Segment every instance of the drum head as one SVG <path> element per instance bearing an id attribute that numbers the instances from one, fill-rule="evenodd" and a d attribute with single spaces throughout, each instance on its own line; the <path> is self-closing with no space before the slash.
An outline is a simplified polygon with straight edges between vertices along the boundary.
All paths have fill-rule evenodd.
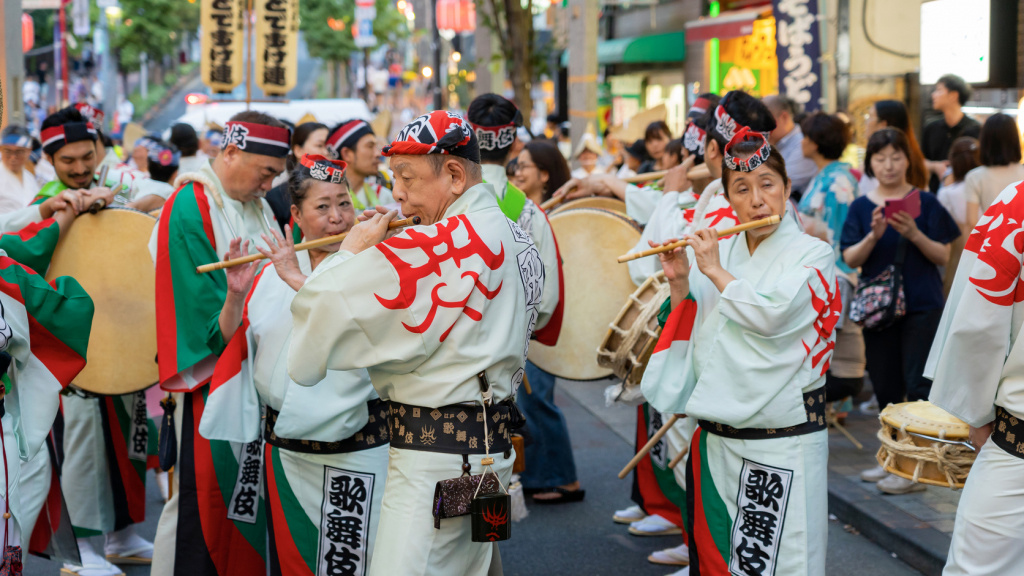
<path id="1" fill-rule="evenodd" d="M 623 215 L 626 215 L 626 203 L 615 198 L 599 197 L 595 196 L 593 197 L 579 198 L 560 205 L 551 210 L 549 217 L 566 210 L 581 208 L 594 208 L 614 211 Z"/>
<path id="2" fill-rule="evenodd" d="M 60 276 L 73 276 L 93 299 L 95 310 L 87 351 L 87 365 L 74 381 L 75 386 L 95 394 L 116 395 L 144 390 L 158 381 L 155 311 L 155 267 L 147 247 L 156 219 L 146 213 L 124 208 L 108 208 L 94 215 L 84 214 L 77 218 L 56 249 L 46 277 L 48 281 Z"/>
<path id="3" fill-rule="evenodd" d="M 950 439 L 966 439 L 969 434 L 969 426 L 944 410 L 927 401 L 917 401 L 889 405 L 881 412 L 880 417 L 884 422 L 897 429 L 904 428 L 908 432 Z"/>
<path id="4" fill-rule="evenodd" d="M 546 372 L 568 379 L 589 380 L 609 377 L 613 370 L 598 365 L 596 352 L 626 298 L 636 290 L 626 266 L 617 262 L 616 258 L 631 249 L 640 240 L 640 227 L 635 221 L 613 211 L 590 208 L 577 208 L 550 215 L 550 222 L 558 244 L 563 263 L 564 289 L 564 316 L 558 343 L 552 347 L 531 341 L 528 358 Z"/>

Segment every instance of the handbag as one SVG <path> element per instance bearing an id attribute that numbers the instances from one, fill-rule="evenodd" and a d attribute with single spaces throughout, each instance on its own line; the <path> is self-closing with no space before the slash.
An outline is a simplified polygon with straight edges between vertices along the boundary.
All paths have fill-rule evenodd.
<path id="1" fill-rule="evenodd" d="M 439 529 L 441 520 L 470 514 L 472 501 L 476 492 L 486 495 L 499 492 L 500 483 L 496 475 L 489 473 L 474 475 L 469 475 L 470 465 L 468 461 L 468 455 L 463 455 L 463 475 L 459 477 L 436 482 L 433 506 L 434 528 Z"/>
<path id="2" fill-rule="evenodd" d="M 898 245 L 894 262 L 879 274 L 869 280 L 859 282 L 849 312 L 850 319 L 870 331 L 878 331 L 889 327 L 906 314 L 906 306 L 902 271 L 907 249 L 907 240 L 901 236 Z"/>

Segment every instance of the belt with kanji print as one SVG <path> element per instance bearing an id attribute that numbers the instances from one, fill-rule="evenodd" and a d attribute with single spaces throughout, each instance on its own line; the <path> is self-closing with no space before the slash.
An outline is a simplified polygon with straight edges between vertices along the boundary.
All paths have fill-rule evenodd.
<path id="1" fill-rule="evenodd" d="M 995 444 L 1008 453 L 1024 460 L 1024 420 L 1010 413 L 1002 407 L 996 406 L 996 417 L 991 434 L 991 438 Z"/>
<path id="2" fill-rule="evenodd" d="M 484 454 L 488 452 L 484 442 L 484 418 L 488 418 L 486 431 L 490 444 L 489 452 L 493 454 L 511 451 L 511 431 L 520 428 L 525 420 L 512 398 L 486 407 L 470 404 L 455 404 L 434 408 L 410 405 L 392 401 L 390 405 L 388 423 L 392 437 L 391 446 L 395 448 L 451 454 Z"/>
<path id="3" fill-rule="evenodd" d="M 375 399 L 367 402 L 368 412 L 368 422 L 361 430 L 350 437 L 339 441 L 326 442 L 309 440 L 281 438 L 274 433 L 274 429 L 279 413 L 268 406 L 264 429 L 264 439 L 268 444 L 294 452 L 310 454 L 337 454 L 348 453 L 371 449 L 388 444 L 390 436 L 387 424 L 387 402 L 379 399 Z"/>
<path id="4" fill-rule="evenodd" d="M 803 404 L 807 417 L 807 422 L 798 425 L 782 428 L 747 428 L 739 429 L 726 425 L 706 420 L 698 420 L 699 426 L 710 433 L 727 438 L 743 440 L 759 440 L 789 437 L 807 434 L 828 429 L 825 419 L 825 386 L 819 388 L 803 394 Z"/>

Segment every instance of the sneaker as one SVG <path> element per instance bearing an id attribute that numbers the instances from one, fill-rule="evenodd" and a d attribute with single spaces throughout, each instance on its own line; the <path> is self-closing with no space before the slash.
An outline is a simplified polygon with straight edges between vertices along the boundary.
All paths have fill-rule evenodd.
<path id="1" fill-rule="evenodd" d="M 662 565 L 685 566 L 689 565 L 689 552 L 686 543 L 679 546 L 659 551 L 652 553 L 648 558 L 649 562 Z"/>
<path id="2" fill-rule="evenodd" d="M 681 528 L 659 515 L 651 515 L 640 521 L 634 522 L 630 525 L 629 533 L 638 536 L 654 536 L 677 535 L 682 534 Z"/>
<path id="3" fill-rule="evenodd" d="M 880 465 L 870 469 L 860 472 L 860 479 L 865 482 L 876 483 L 891 475 Z"/>
<path id="4" fill-rule="evenodd" d="M 878 489 L 884 493 L 895 495 L 926 491 L 926 485 L 922 483 L 916 483 L 910 480 L 891 474 L 877 483 Z"/>
<path id="5" fill-rule="evenodd" d="M 689 566 L 686 566 L 680 570 L 669 575 L 667 576 L 689 576 Z"/>
<path id="6" fill-rule="evenodd" d="M 122 530 L 110 533 L 106 535 L 105 549 L 104 549 L 107 561 L 119 564 L 148 565 L 152 564 L 153 544 L 136 534 L 134 524 Z"/>
<path id="7" fill-rule="evenodd" d="M 873 395 L 868 401 L 864 402 L 859 405 L 859 409 L 861 413 L 866 415 L 875 416 L 879 414 L 879 405 L 877 399 L 877 397 Z"/>
<path id="8" fill-rule="evenodd" d="M 622 510 L 616 510 L 613 516 L 613 522 L 621 524 L 631 524 L 634 522 L 642 520 L 648 516 L 638 505 L 634 505 Z"/>

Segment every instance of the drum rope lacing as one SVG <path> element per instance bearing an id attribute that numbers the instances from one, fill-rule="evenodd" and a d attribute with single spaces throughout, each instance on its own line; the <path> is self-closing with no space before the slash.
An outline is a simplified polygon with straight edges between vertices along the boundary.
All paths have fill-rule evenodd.
<path id="1" fill-rule="evenodd" d="M 928 446 L 919 446 L 913 443 L 913 438 L 906 430 L 906 423 L 898 429 L 902 433 L 896 441 L 892 438 L 895 428 L 883 421 L 882 426 L 877 435 L 882 444 L 877 454 L 876 458 L 884 469 L 895 469 L 895 458 L 899 456 L 916 460 L 915 470 L 911 481 L 918 482 L 925 463 L 933 463 L 945 477 L 949 488 L 956 490 L 966 479 L 976 456 L 972 450 L 959 444 L 933 443 Z M 938 436 L 944 440 L 945 430 L 940 430 Z"/>
<path id="2" fill-rule="evenodd" d="M 597 351 L 599 365 L 612 368 L 614 373 L 624 380 L 629 379 L 634 368 L 642 363 L 633 350 L 643 334 L 656 340 L 660 335 L 660 330 L 652 330 L 648 326 L 652 318 L 656 317 L 660 310 L 661 304 L 668 295 L 670 290 L 669 284 L 661 280 L 662 276 L 656 275 L 651 277 L 652 283 L 656 290 L 655 295 L 646 303 L 640 300 L 635 293 L 630 296 L 631 301 L 639 308 L 639 314 L 627 331 L 617 326 L 625 312 L 609 324 L 609 329 L 620 336 L 622 340 L 618 348 L 613 351 L 599 346 Z"/>

